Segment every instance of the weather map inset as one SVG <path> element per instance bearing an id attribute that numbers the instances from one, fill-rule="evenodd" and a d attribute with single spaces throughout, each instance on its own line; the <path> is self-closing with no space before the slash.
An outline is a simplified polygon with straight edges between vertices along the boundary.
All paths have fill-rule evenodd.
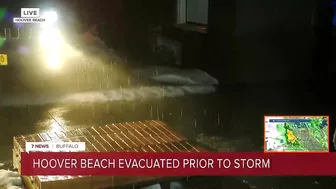
<path id="1" fill-rule="evenodd" d="M 329 152 L 329 116 L 265 116 L 264 152 Z"/>

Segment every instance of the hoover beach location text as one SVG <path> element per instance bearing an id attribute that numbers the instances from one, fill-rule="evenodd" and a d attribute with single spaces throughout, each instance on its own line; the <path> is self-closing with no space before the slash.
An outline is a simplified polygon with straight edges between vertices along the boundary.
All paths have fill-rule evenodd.
<path id="1" fill-rule="evenodd" d="M 267 169 L 271 168 L 270 159 L 206 159 L 192 159 L 188 158 L 176 159 L 134 159 L 130 158 L 126 159 L 95 159 L 91 158 L 85 159 L 59 159 L 55 158 L 51 159 L 39 158 L 41 159 L 33 159 L 33 168 L 50 169 L 48 168 L 75 169 L 79 168 L 82 169 L 107 169 L 111 168 L 116 169 L 177 169 L 181 168 L 196 169 L 212 169 L 216 168 L 225 169 L 232 169 L 230 168 L 239 169 L 239 168 L 246 169 Z"/>

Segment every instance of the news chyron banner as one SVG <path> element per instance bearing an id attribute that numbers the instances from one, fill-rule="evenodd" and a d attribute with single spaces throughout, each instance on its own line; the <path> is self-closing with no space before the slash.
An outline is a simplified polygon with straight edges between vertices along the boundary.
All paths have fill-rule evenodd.
<path id="1" fill-rule="evenodd" d="M 329 116 L 276 116 L 265 116 L 264 143 L 264 152 L 271 152 L 284 153 L 288 152 L 295 153 L 295 152 L 300 153 L 325 153 L 329 152 Z"/>
<path id="2" fill-rule="evenodd" d="M 34 152 L 83 152 L 87 149 L 86 148 L 85 142 L 26 142 L 25 147 L 25 149 L 27 153 Z"/>
<path id="3" fill-rule="evenodd" d="M 229 152 L 218 153 L 210 152 L 35 152 L 29 153 L 23 152 L 21 155 L 21 174 L 24 176 L 51 176 L 55 175 L 74 176 L 150 176 L 300 176 L 304 175 L 309 176 L 336 176 L 336 166 L 335 161 L 336 157 L 336 153 L 279 153 L 249 152 L 245 153 Z"/>

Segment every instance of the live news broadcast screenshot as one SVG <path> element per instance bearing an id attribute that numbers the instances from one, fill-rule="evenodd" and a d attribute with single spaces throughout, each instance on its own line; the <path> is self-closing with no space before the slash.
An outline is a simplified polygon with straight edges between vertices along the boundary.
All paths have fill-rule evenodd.
<path id="1" fill-rule="evenodd" d="M 336 14 L 335 2 L 331 0 L 309 1 L 304 5 L 298 0 L 271 3 L 227 0 L 149 0 L 145 1 L 125 0 L 26 0 L 1 0 L 0 8 L 0 189 L 176 189 L 222 189 L 226 188 L 257 189 L 286 189 L 291 188 L 324 189 L 336 188 L 336 166 L 335 93 L 333 87 L 336 81 L 334 54 Z"/>

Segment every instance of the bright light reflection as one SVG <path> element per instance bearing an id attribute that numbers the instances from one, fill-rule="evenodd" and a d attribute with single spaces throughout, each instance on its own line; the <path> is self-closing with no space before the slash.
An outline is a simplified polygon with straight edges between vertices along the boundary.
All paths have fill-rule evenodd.
<path id="1" fill-rule="evenodd" d="M 60 127 L 60 125 L 55 121 L 53 121 L 53 123 L 51 125 L 50 131 L 53 132 L 58 132 L 63 131 L 62 127 Z"/>
<path id="2" fill-rule="evenodd" d="M 58 14 L 54 11 L 49 11 L 44 13 L 43 12 L 42 17 L 45 18 L 47 23 L 53 23 L 57 21 L 58 19 Z"/>
<path id="3" fill-rule="evenodd" d="M 58 69 L 62 67 L 62 63 L 61 58 L 57 55 L 49 55 L 47 60 L 48 66 L 52 69 Z"/>
<path id="4" fill-rule="evenodd" d="M 41 31 L 40 41 L 41 45 L 45 48 L 50 49 L 60 48 L 61 44 L 63 43 L 63 39 L 60 32 L 57 29 L 53 28 L 46 28 Z"/>

